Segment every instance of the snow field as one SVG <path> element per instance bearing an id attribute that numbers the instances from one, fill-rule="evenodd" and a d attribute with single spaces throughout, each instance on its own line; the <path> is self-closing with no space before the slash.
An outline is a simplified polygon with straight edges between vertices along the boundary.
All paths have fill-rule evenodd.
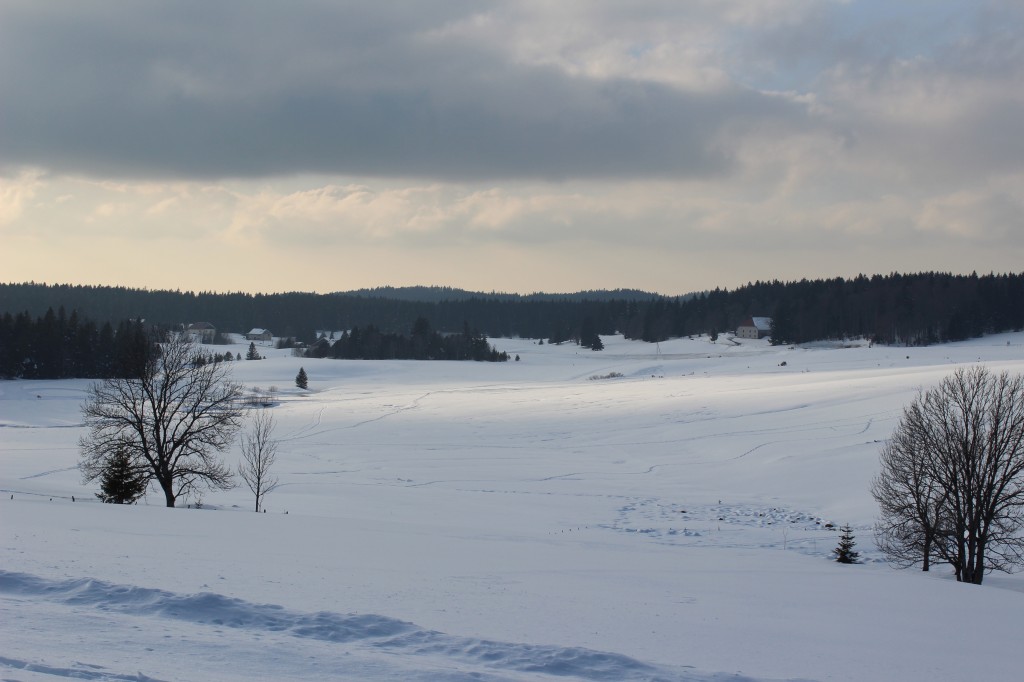
<path id="1" fill-rule="evenodd" d="M 492 343 L 522 360 L 500 364 L 303 360 L 265 347 L 266 361 L 234 363 L 234 376 L 248 386 L 277 387 L 278 487 L 266 500 L 269 514 L 253 515 L 251 494 L 245 488 L 204 496 L 202 509 L 163 509 L 158 494 L 130 509 L 99 504 L 77 474 L 80 401 L 89 382 L 0 382 L 0 671 L 5 679 L 487 679 L 1015 680 L 1024 659 L 1016 644 L 1024 585 L 1018 577 L 990 577 L 981 589 L 954 584 L 942 568 L 930 575 L 888 569 L 872 546 L 870 529 L 876 510 L 867 488 L 877 468 L 878 450 L 918 388 L 933 385 L 957 366 L 982 359 L 994 370 L 1024 371 L 1024 334 L 1011 334 L 933 348 L 773 348 L 762 342 L 732 344 L 683 339 L 653 346 L 606 337 L 602 353 L 500 338 Z M 852 523 L 867 564 L 848 568 L 827 561 L 838 535 L 826 525 Z M 310 376 L 310 392 L 293 387 L 300 364 Z M 952 629 L 948 623 L 976 618 L 990 627 Z"/>

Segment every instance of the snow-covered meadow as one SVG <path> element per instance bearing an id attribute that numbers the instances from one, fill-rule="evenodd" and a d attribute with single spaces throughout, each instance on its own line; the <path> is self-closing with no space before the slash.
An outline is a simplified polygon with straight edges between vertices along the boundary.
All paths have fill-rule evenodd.
<path id="1" fill-rule="evenodd" d="M 992 574 L 981 588 L 954 583 L 944 566 L 930 574 L 890 569 L 873 548 L 871 529 L 876 510 L 868 489 L 881 447 L 909 399 L 962 364 L 983 362 L 996 371 L 1024 372 L 1024 333 L 927 348 L 851 347 L 773 348 L 763 341 L 684 339 L 653 345 L 606 337 L 604 352 L 496 338 L 493 344 L 522 360 L 502 363 L 311 361 L 263 346 L 267 360 L 234 362 L 233 377 L 251 387 L 277 388 L 278 488 L 266 498 L 267 514 L 252 514 L 253 497 L 246 487 L 205 495 L 200 508 L 165 509 L 158 493 L 134 507 L 99 504 L 76 470 L 85 381 L 0 381 L 0 680 L 535 680 L 1019 680 L 1024 661 L 1021 645 L 1024 578 Z M 828 560 L 841 523 L 852 524 L 865 564 L 845 567 Z M 310 377 L 308 392 L 293 386 L 300 365 Z"/>

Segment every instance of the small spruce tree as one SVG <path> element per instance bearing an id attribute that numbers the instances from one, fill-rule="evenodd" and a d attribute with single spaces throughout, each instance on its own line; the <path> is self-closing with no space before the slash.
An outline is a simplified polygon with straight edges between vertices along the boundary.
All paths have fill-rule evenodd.
<path id="1" fill-rule="evenodd" d="M 853 549 L 856 544 L 853 534 L 852 528 L 847 524 L 840 528 L 841 534 L 837 547 L 833 550 L 833 554 L 837 562 L 847 564 L 854 564 L 859 563 L 859 559 L 860 553 Z"/>
<path id="2" fill-rule="evenodd" d="M 261 359 L 260 355 L 257 350 L 255 346 L 254 342 L 251 342 L 248 350 L 246 356 L 246 360 L 257 360 Z"/>
<path id="3" fill-rule="evenodd" d="M 303 367 L 301 367 L 295 379 L 295 383 L 298 388 L 304 389 L 308 389 L 308 377 Z"/>
<path id="4" fill-rule="evenodd" d="M 145 494 L 149 479 L 145 473 L 133 465 L 131 456 L 124 448 L 120 448 L 107 457 L 105 467 L 100 477 L 101 492 L 95 495 L 105 503 L 122 504 L 132 504 Z"/>

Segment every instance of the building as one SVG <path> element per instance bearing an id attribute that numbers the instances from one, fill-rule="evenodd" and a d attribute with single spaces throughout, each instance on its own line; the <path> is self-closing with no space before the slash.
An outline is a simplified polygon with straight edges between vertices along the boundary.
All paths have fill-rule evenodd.
<path id="1" fill-rule="evenodd" d="M 255 341 L 263 341 L 268 342 L 272 340 L 272 334 L 269 330 L 261 328 L 254 328 L 245 335 L 246 340 Z"/>
<path id="2" fill-rule="evenodd" d="M 749 339 L 758 339 L 770 336 L 771 332 L 772 318 L 768 317 L 749 317 L 736 328 L 736 335 L 738 338 Z"/>
<path id="3" fill-rule="evenodd" d="M 216 337 L 217 331 L 213 325 L 207 322 L 198 322 L 187 325 L 185 333 L 192 341 L 202 343 L 212 343 Z"/>

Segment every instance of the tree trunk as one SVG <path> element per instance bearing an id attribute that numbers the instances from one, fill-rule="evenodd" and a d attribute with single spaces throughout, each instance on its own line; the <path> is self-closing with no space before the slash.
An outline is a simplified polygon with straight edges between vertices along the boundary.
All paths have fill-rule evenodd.
<path id="1" fill-rule="evenodd" d="M 985 571 L 984 565 L 984 544 L 979 541 L 975 557 L 975 561 L 972 570 L 973 573 L 971 582 L 977 585 L 981 585 L 983 580 Z"/>
<path id="2" fill-rule="evenodd" d="M 173 509 L 175 506 L 176 497 L 173 490 L 173 485 L 170 481 L 166 484 L 160 480 L 161 487 L 165 495 L 166 506 Z"/>

